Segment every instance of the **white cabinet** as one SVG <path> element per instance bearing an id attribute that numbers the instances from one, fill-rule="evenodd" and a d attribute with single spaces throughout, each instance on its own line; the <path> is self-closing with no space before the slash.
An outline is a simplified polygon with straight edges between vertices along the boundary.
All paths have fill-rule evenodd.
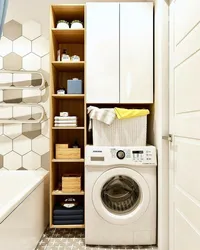
<path id="1" fill-rule="evenodd" d="M 153 103 L 153 3 L 120 3 L 120 103 Z"/>
<path id="2" fill-rule="evenodd" d="M 104 3 L 87 3 L 86 18 L 86 97 L 87 103 L 153 103 L 153 3 Z"/>
<path id="3" fill-rule="evenodd" d="M 87 3 L 86 16 L 87 19 L 86 24 L 86 91 L 86 99 L 87 103 L 119 103 L 119 3 Z"/>

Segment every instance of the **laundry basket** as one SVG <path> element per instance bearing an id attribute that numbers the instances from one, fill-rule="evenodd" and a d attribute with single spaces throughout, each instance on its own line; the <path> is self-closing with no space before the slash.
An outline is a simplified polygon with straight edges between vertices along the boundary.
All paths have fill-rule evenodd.
<path id="1" fill-rule="evenodd" d="M 147 128 L 147 115 L 143 116 L 141 116 L 132 118 L 119 120 L 120 119 L 115 119 L 113 123 L 111 125 L 107 125 L 104 123 L 100 121 L 96 120 L 92 120 L 93 145 L 98 146 L 146 146 Z"/>

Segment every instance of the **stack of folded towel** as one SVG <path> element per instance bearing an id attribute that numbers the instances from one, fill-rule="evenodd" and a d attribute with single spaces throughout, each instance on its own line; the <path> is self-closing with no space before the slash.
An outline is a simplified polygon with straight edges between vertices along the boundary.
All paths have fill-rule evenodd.
<path id="1" fill-rule="evenodd" d="M 67 208 L 61 205 L 62 204 L 58 204 L 56 205 L 55 205 L 53 213 L 53 224 L 56 225 L 67 225 L 80 224 L 84 224 L 84 210 L 82 205 L 78 205 L 70 208 Z"/>
<path id="2" fill-rule="evenodd" d="M 54 125 L 57 127 L 61 126 L 60 127 L 64 126 L 68 127 L 66 126 L 71 127 L 77 127 L 77 116 L 55 116 L 54 119 Z"/>

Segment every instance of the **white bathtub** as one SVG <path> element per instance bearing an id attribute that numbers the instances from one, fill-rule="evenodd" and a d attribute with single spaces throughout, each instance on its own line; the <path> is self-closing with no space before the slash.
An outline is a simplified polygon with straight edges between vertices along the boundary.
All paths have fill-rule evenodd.
<path id="1" fill-rule="evenodd" d="M 0 171 L 0 250 L 34 250 L 48 223 L 48 171 Z"/>

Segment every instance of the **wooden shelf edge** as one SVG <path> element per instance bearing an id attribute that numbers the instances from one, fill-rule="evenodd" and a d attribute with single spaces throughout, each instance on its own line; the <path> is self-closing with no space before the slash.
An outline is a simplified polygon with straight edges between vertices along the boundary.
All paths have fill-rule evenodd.
<path id="1" fill-rule="evenodd" d="M 85 228 L 85 225 L 84 224 L 74 225 L 53 225 L 53 224 L 49 227 L 52 228 Z"/>
<path id="2" fill-rule="evenodd" d="M 63 98 L 63 99 L 67 98 L 65 99 L 70 98 L 68 99 L 73 98 L 84 98 L 85 95 L 83 94 L 63 94 L 65 95 L 59 94 L 52 94 L 52 97 L 59 98 Z"/>
<path id="3" fill-rule="evenodd" d="M 54 190 L 53 192 L 52 190 L 52 195 L 84 195 L 84 191 L 71 193 L 70 192 L 68 193 L 63 192 L 60 190 Z"/>
<path id="4" fill-rule="evenodd" d="M 64 129 L 68 130 L 66 129 L 73 130 L 83 130 L 86 128 L 84 127 L 66 127 L 62 126 L 64 127 L 60 126 L 61 127 L 52 127 L 53 130 L 58 130 L 62 129 L 60 130 Z"/>
<path id="5" fill-rule="evenodd" d="M 82 158 L 80 159 L 53 159 L 52 162 L 59 162 L 57 163 L 62 162 L 84 162 L 84 159 Z"/>
<path id="6" fill-rule="evenodd" d="M 61 32 L 62 31 L 67 33 L 67 32 L 71 33 L 70 32 L 74 33 L 72 32 L 76 31 L 80 32 L 79 31 L 81 32 L 82 30 L 84 33 L 85 29 L 86 28 L 78 29 L 74 29 L 68 28 L 70 29 L 64 29 L 52 28 L 51 30 L 54 32 Z"/>
<path id="7" fill-rule="evenodd" d="M 72 61 L 68 62 L 60 61 L 52 61 L 52 64 L 58 65 L 57 64 L 67 65 L 78 64 L 76 65 L 80 64 L 84 64 L 86 62 L 84 61 Z"/>

